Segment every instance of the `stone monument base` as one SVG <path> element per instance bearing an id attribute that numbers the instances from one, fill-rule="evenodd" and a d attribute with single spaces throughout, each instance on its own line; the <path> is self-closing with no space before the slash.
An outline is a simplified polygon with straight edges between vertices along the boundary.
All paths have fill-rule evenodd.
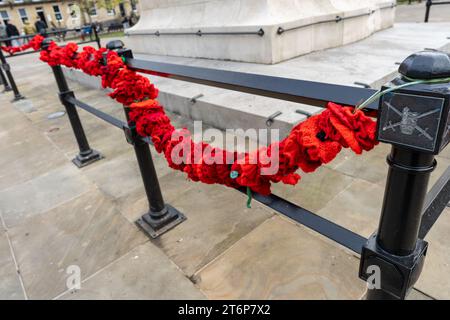
<path id="1" fill-rule="evenodd" d="M 395 1 L 379 0 L 141 0 L 141 18 L 135 26 L 126 30 L 127 42 L 134 52 L 152 54 L 217 59 L 272 64 L 315 51 L 340 46 L 360 40 L 379 30 L 392 27 L 395 15 Z"/>

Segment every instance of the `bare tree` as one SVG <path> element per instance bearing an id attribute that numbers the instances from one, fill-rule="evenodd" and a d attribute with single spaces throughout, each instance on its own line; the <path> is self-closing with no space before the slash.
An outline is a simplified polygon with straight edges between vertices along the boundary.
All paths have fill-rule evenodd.
<path id="1" fill-rule="evenodd" d="M 90 24 L 92 23 L 92 19 L 91 15 L 92 11 L 98 8 L 104 8 L 108 10 L 114 10 L 120 4 L 126 2 L 123 0 L 77 0 L 76 2 L 80 9 L 81 15 L 81 23 L 84 24 L 88 23 Z M 136 3 L 136 0 L 130 0 Z M 86 18 L 87 15 L 87 20 Z"/>

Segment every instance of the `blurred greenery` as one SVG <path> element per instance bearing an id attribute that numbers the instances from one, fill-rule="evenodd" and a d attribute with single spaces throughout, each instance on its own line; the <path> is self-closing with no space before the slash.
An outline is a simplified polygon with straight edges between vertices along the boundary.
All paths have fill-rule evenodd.
<path id="1" fill-rule="evenodd" d="M 112 32 L 103 34 L 99 34 L 99 36 L 101 39 L 105 38 L 124 37 L 124 31 L 115 31 L 117 32 Z"/>

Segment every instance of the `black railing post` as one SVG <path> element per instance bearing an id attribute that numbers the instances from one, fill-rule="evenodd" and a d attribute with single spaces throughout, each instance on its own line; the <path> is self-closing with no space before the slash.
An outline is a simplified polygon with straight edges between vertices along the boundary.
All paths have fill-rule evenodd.
<path id="1" fill-rule="evenodd" d="M 424 22 L 427 23 L 428 23 L 429 19 L 430 10 L 432 5 L 432 0 L 427 0 L 426 5 L 426 9 Z"/>
<path id="2" fill-rule="evenodd" d="M 182 222 L 186 220 L 185 216 L 171 205 L 165 203 L 163 197 L 150 149 L 148 143 L 138 136 L 133 125 L 125 128 L 125 134 L 128 142 L 133 145 L 142 178 L 147 199 L 149 206 L 149 211 L 139 218 L 136 223 L 144 232 L 152 238 L 156 238 L 173 228 Z M 128 109 L 125 107 L 125 114 L 128 122 Z"/>
<path id="3" fill-rule="evenodd" d="M 91 27 L 94 35 L 94 39 L 97 44 L 98 49 L 102 48 L 101 47 L 101 44 L 99 36 L 97 31 L 97 27 L 96 24 L 92 24 L 92 26 Z"/>
<path id="4" fill-rule="evenodd" d="M 2 83 L 4 87 L 4 91 L 2 92 L 7 92 L 12 90 L 8 83 L 6 78 L 3 72 L 3 70 L 1 66 L 0 67 L 0 75 L 1 85 Z"/>
<path id="5" fill-rule="evenodd" d="M 391 153 L 387 158 L 389 168 L 378 232 L 371 236 L 361 252 L 360 277 L 368 282 L 367 299 L 386 299 L 393 300 L 404 299 L 420 276 L 428 246 L 427 242 L 418 237 L 430 174 L 436 166 L 435 156 L 447 145 L 450 139 L 449 122 L 449 84 L 418 84 L 385 94 L 380 100 L 377 136 L 378 140 L 392 145 Z M 401 65 L 399 69 L 401 76 L 393 81 L 389 87 L 407 83 L 411 79 L 429 80 L 450 77 L 450 56 L 441 52 L 425 51 L 410 56 Z"/>
<path id="6" fill-rule="evenodd" d="M 91 149 L 88 142 L 75 105 L 72 103 L 68 102 L 66 98 L 70 96 L 74 97 L 74 93 L 69 88 L 63 72 L 61 66 L 51 66 L 59 91 L 59 95 L 61 102 L 65 108 L 79 148 L 79 153 L 72 161 L 76 166 L 80 168 L 103 158 L 103 157 L 98 151 Z M 45 39 L 42 45 L 42 50 L 47 50 L 49 43 L 53 40 L 49 39 Z"/>
<path id="7" fill-rule="evenodd" d="M 139 218 L 136 223 L 144 232 L 152 238 L 156 238 L 173 228 L 187 219 L 184 215 L 172 206 L 164 202 L 158 178 L 151 153 L 148 143 L 138 136 L 135 127 L 129 120 L 129 109 L 124 105 L 125 116 L 129 125 L 124 128 L 125 135 L 128 142 L 133 145 L 144 186 L 150 210 Z M 119 55 L 124 59 L 133 58 L 132 50 L 124 49 L 124 44 L 119 40 L 114 40 L 106 43 L 106 48 L 110 50 L 116 50 Z"/>
<path id="8" fill-rule="evenodd" d="M 10 66 L 7 62 L 2 50 L 0 50 L 0 57 L 1 67 L 5 72 L 9 82 L 9 84 L 14 94 L 14 98 L 13 101 L 17 101 L 26 98 L 22 95 L 21 95 L 14 80 L 13 76 L 11 72 Z M 2 82 L 3 80 L 3 74 L 2 76 Z M 4 83 L 8 84 L 7 83 L 6 80 Z M 6 91 L 6 86 L 5 89 Z"/>

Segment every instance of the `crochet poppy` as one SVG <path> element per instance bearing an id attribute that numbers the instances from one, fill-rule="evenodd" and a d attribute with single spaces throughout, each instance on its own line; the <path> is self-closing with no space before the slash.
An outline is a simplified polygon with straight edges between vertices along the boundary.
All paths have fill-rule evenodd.
<path id="1" fill-rule="evenodd" d="M 151 138 L 157 152 L 164 154 L 170 168 L 185 172 L 189 179 L 209 184 L 218 183 L 234 188 L 245 187 L 265 195 L 270 194 L 271 184 L 280 182 L 294 186 L 300 180 L 299 169 L 306 173 L 314 171 L 320 166 L 333 160 L 343 148 L 349 148 L 357 154 L 371 150 L 376 144 L 376 122 L 359 110 L 355 112 L 353 108 L 341 106 L 330 102 L 322 113 L 313 116 L 295 126 L 286 138 L 262 148 L 246 153 L 231 152 L 214 147 L 204 142 L 196 143 L 192 140 L 190 132 L 186 129 L 175 129 L 170 120 L 157 100 L 158 91 L 148 79 L 128 68 L 117 53 L 103 48 L 97 50 L 91 47 L 84 47 L 80 53 L 76 44 L 69 44 L 63 48 L 52 42 L 46 50 L 41 51 L 41 60 L 52 66 L 59 65 L 77 68 L 90 75 L 101 76 L 103 87 L 113 89 L 109 96 L 129 108 L 130 125 L 134 125 L 139 135 Z M 38 50 L 42 39 L 36 38 L 31 41 L 33 49 Z M 271 160 L 273 155 L 278 160 L 275 167 Z"/>

